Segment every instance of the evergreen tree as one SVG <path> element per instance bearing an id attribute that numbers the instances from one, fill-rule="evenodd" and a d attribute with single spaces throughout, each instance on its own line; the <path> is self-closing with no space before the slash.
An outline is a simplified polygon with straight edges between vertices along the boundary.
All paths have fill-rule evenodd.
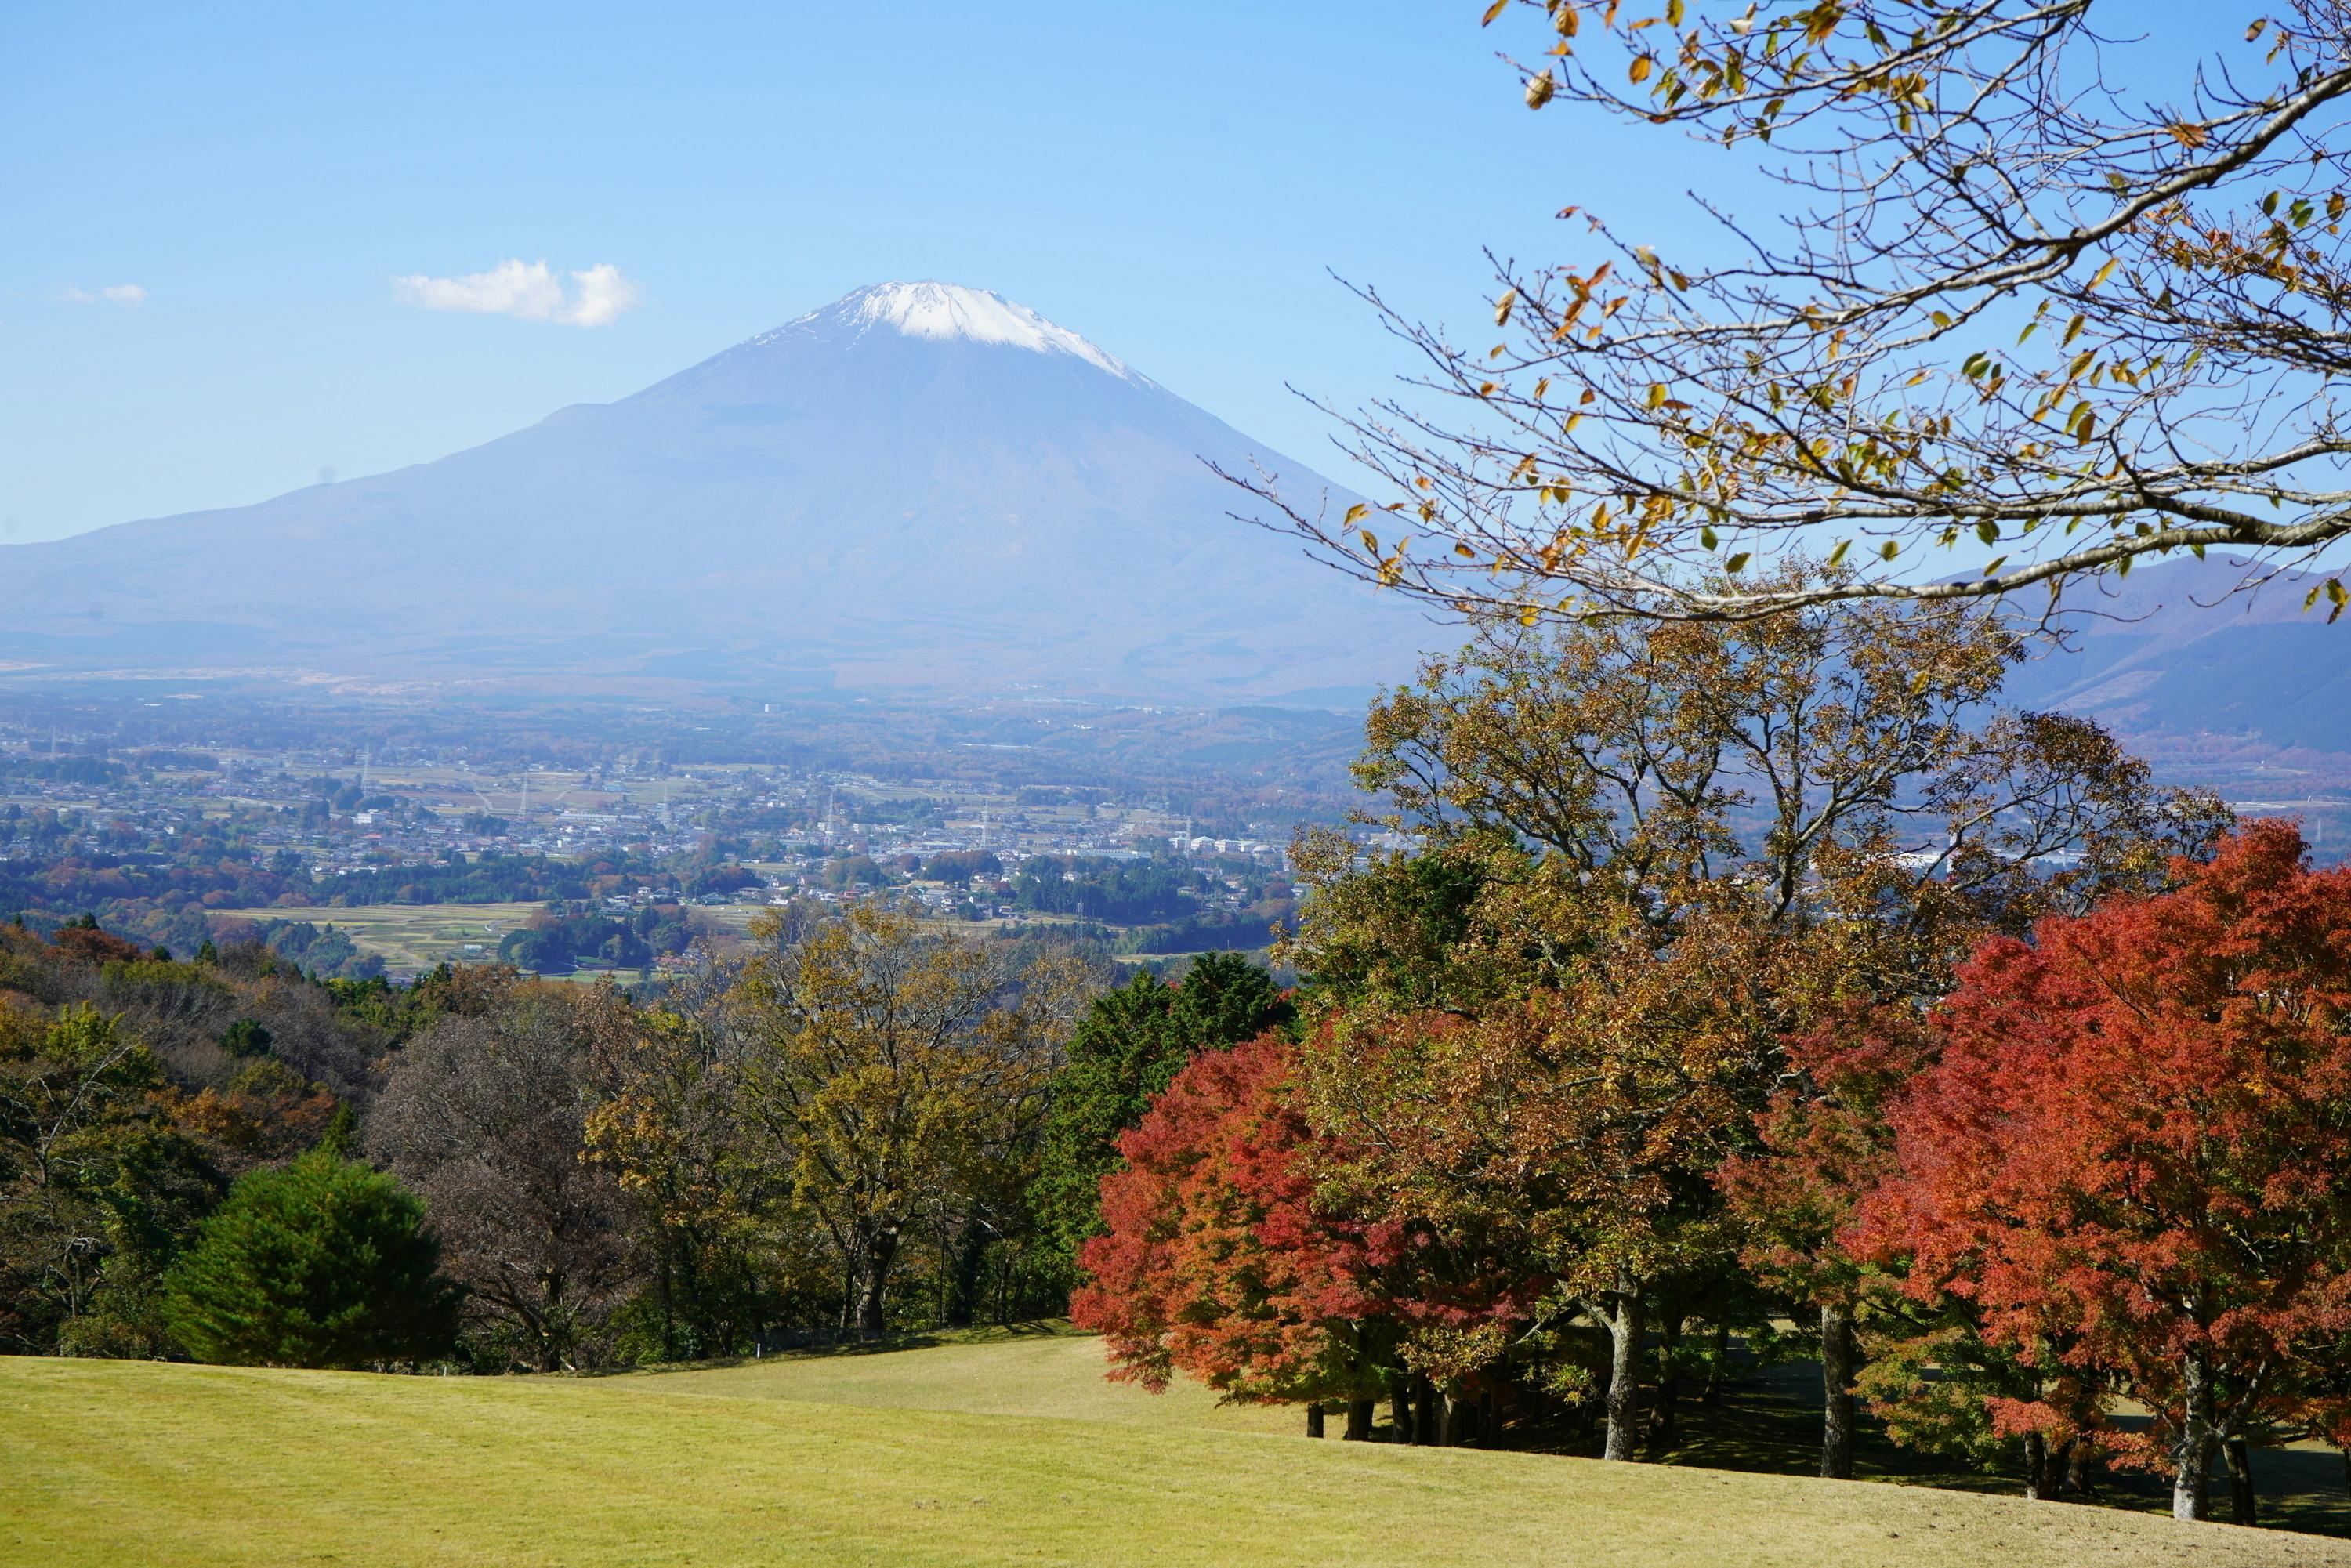
<path id="1" fill-rule="evenodd" d="M 1094 1001 L 1074 1031 L 1067 1065 L 1058 1077 L 1043 1135 L 1040 1170 L 1029 1192 L 1041 1228 L 1058 1252 L 1073 1263 L 1080 1244 L 1102 1231 L 1100 1188 L 1101 1177 L 1120 1166 L 1117 1134 L 1139 1125 L 1150 1103 L 1200 1051 L 1225 1049 L 1292 1022 L 1296 1011 L 1268 972 L 1237 953 L 1210 953 L 1193 961 L 1180 984 L 1171 985 L 1146 972 Z"/>
<path id="2" fill-rule="evenodd" d="M 359 1367 L 432 1358 L 448 1351 L 455 1331 L 456 1291 L 438 1274 L 439 1247 L 423 1229 L 423 1207 L 394 1176 L 348 1158 L 330 1141 L 277 1169 L 257 1170 L 242 1178 L 167 1280 L 166 1320 L 176 1341 L 197 1360 L 235 1364 Z"/>

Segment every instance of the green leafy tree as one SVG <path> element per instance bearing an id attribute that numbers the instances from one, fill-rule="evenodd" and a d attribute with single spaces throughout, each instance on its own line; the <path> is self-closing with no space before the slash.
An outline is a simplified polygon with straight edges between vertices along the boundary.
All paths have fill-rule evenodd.
<path id="1" fill-rule="evenodd" d="M 735 1101 L 745 1158 L 760 1166 L 829 1238 L 845 1289 L 844 1325 L 872 1333 L 889 1328 L 888 1291 L 908 1246 L 927 1235 L 967 1238 L 1017 1228 L 1051 1071 L 1076 1011 L 1084 973 L 1068 960 L 1044 957 L 1020 970 L 988 947 L 931 936 L 909 910 L 867 903 L 811 923 L 772 909 L 751 923 L 750 937 L 763 948 L 747 965 L 730 997 L 730 1020 L 743 1044 Z"/>
<path id="2" fill-rule="evenodd" d="M 423 1207 L 396 1178 L 323 1145 L 277 1169 L 256 1171 L 241 1179 L 167 1280 L 166 1320 L 178 1343 L 198 1360 L 235 1364 L 355 1368 L 445 1354 L 454 1341 L 458 1292 L 438 1271 L 439 1246 L 423 1228 Z"/>
<path id="3" fill-rule="evenodd" d="M 1096 999 L 1081 1020 L 1070 1046 L 1068 1062 L 1054 1082 L 1031 1201 L 1045 1236 L 1065 1259 L 1072 1259 L 1082 1241 L 1102 1232 L 1100 1182 L 1121 1164 L 1114 1139 L 1139 1124 L 1149 1103 L 1197 1052 L 1229 1047 L 1294 1021 L 1295 1010 L 1267 971 L 1235 953 L 1210 953 L 1193 961 L 1180 984 L 1170 985 L 1147 972 Z"/>
<path id="4" fill-rule="evenodd" d="M 0 1349 L 33 1354 L 153 1354 L 162 1347 L 152 1308 L 156 1279 L 171 1262 L 181 1237 L 218 1197 L 219 1178 L 200 1150 L 174 1125 L 166 1105 L 162 1071 L 152 1054 L 110 1016 L 79 1005 L 47 1020 L 0 1004 Z"/>

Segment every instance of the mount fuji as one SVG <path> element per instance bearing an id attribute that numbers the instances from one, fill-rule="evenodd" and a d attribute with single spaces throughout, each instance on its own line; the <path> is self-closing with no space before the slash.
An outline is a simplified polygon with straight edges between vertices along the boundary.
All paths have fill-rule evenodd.
<path id="1" fill-rule="evenodd" d="M 21 678 L 237 674 L 302 681 L 560 685 L 580 691 L 868 689 L 960 694 L 1001 691 L 1205 703 L 1338 699 L 1406 673 L 1418 649 L 1445 640 L 1421 615 L 1304 559 L 1289 541 L 1226 515 L 1243 497 L 1206 466 L 1273 471 L 1293 493 L 1322 492 L 1325 480 L 1215 419 L 1081 337 L 993 293 L 924 281 L 864 288 L 615 402 L 565 408 L 529 428 L 432 463 L 298 491 L 251 507 L 122 524 L 64 540 L 0 549 L 0 656 Z"/>

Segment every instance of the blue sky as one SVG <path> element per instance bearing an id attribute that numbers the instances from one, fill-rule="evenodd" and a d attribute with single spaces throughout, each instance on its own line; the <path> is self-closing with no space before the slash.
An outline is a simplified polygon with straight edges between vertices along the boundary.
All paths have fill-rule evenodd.
<path id="1" fill-rule="evenodd" d="M 889 10 L 843 5 L 104 5 L 16 3 L 0 31 L 0 543 L 50 538 L 139 517 L 251 502 L 301 485 L 423 461 L 505 433 L 569 402 L 611 400 L 870 281 L 930 277 L 996 289 L 1073 329 L 1263 441 L 1328 466 L 1322 420 L 1282 390 L 1285 381 L 1348 403 L 1374 393 L 1409 362 L 1325 269 L 1371 283 L 1423 317 L 1472 320 L 1487 281 L 1480 244 L 1532 256 L 1557 253 L 1560 205 L 1600 206 L 1660 242 L 1687 230 L 1680 189 L 1719 175 L 1720 155 L 1553 110 L 1529 115 L 1472 3 L 1194 0 L 1179 5 L 973 5 Z M 421 308 L 397 279 L 475 275 L 510 260 L 547 264 L 559 290 L 570 271 L 611 267 L 635 304 L 600 326 Z"/>

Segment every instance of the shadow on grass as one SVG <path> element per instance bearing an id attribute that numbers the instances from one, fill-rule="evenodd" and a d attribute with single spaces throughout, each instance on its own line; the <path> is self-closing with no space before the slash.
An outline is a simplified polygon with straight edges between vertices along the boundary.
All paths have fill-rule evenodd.
<path id="1" fill-rule="evenodd" d="M 1811 1362 L 1760 1365 L 1748 1359 L 1726 1384 L 1719 1405 L 1707 1406 L 1687 1397 L 1677 1404 L 1676 1437 L 1668 1448 L 1643 1455 L 1654 1462 L 1747 1472 L 1793 1475 L 1818 1475 L 1823 1400 L 1818 1364 Z M 2351 1498 L 2340 1453 L 2313 1445 L 2255 1451 L 2253 1464 L 2262 1526 L 2327 1535 L 2351 1535 Z M 1894 1446 L 1881 1423 L 1864 1415 L 1857 1424 L 1855 1447 L 1855 1478 L 1991 1495 L 2022 1495 L 2022 1465 L 1994 1471 Z M 2088 1505 L 2168 1514 L 2171 1492 L 2164 1478 L 2145 1472 L 2100 1467 L 2094 1479 L 2095 1497 L 2051 1503 L 2053 1507 Z M 1502 1448 L 1598 1457 L 1600 1438 L 1572 1419 L 1511 1425 L 1503 1435 Z M 2229 1513 L 2227 1475 L 2216 1458 L 2212 1503 L 2214 1517 L 2226 1521 Z"/>
<path id="2" fill-rule="evenodd" d="M 996 1343 L 1078 1336 L 1080 1333 L 1062 1318 L 969 1328 L 906 1331 L 869 1335 L 849 1333 L 838 1337 L 829 1334 L 796 1343 L 777 1343 L 758 1356 L 745 1355 L 587 1370 L 558 1375 L 588 1378 L 666 1375 L 747 1367 L 781 1362 L 875 1354 L 944 1346 Z"/>

